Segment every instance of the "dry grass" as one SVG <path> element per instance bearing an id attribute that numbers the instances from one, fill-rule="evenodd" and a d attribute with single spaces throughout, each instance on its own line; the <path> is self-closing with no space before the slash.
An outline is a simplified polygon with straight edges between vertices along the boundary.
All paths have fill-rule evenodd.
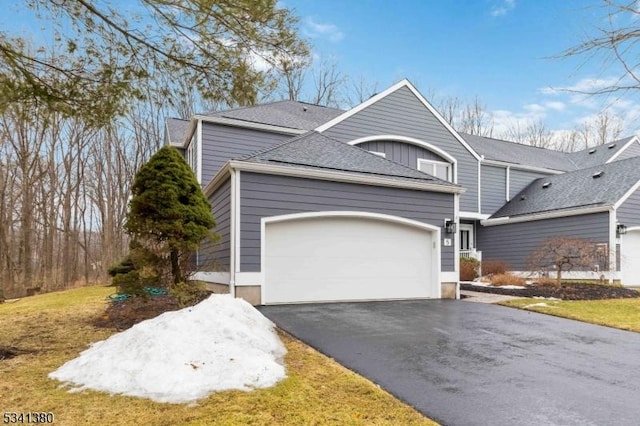
<path id="1" fill-rule="evenodd" d="M 504 305 L 577 320 L 590 323 L 608 326 L 625 330 L 640 332 L 640 299 L 619 299 L 584 301 L 562 301 L 548 300 L 532 301 L 532 299 L 518 299 L 499 303 Z"/>
<path id="2" fill-rule="evenodd" d="M 55 413 L 56 424 L 165 425 L 173 424 L 200 425 L 218 424 L 223 425 L 249 424 L 268 425 L 311 424 L 361 425 L 368 424 L 430 425 L 435 424 L 375 385 L 298 341 L 286 335 L 281 336 L 288 350 L 286 361 L 288 377 L 273 388 L 250 392 L 230 391 L 217 393 L 192 405 L 162 404 L 139 398 L 115 396 L 93 391 L 70 393 L 56 382 L 47 378 L 47 374 L 68 360 L 74 358 L 92 342 L 106 338 L 115 331 L 94 328 L 90 322 L 105 309 L 105 297 L 114 290 L 106 287 L 91 287 L 37 296 L 0 305 L 0 346 L 12 346 L 28 352 L 11 359 L 0 361 L 0 399 L 4 411 L 42 411 Z"/>
<path id="3" fill-rule="evenodd" d="M 483 260 L 481 266 L 483 275 L 494 275 L 503 274 L 510 270 L 509 265 L 505 261 L 499 260 Z"/>
<path id="4" fill-rule="evenodd" d="M 526 283 L 525 279 L 514 275 L 510 273 L 506 273 L 502 274 L 493 275 L 490 279 L 491 285 L 496 286 L 515 285 L 520 286 L 524 286 Z"/>

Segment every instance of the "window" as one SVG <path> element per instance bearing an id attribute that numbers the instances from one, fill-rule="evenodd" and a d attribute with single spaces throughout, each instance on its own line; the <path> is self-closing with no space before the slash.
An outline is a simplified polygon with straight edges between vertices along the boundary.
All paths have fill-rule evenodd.
<path id="1" fill-rule="evenodd" d="M 198 158 L 198 141 L 196 135 L 194 135 L 191 140 L 187 148 L 186 155 L 186 159 L 197 178 L 199 176 L 198 171 L 198 167 L 199 163 Z"/>
<path id="2" fill-rule="evenodd" d="M 452 182 L 452 168 L 451 164 L 445 162 L 423 159 L 418 159 L 418 170 L 427 173 L 436 177 L 440 179 Z"/>

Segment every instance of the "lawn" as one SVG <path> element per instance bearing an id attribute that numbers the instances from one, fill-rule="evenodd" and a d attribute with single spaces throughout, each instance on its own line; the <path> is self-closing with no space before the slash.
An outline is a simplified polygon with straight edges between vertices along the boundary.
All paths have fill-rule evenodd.
<path id="1" fill-rule="evenodd" d="M 105 296 L 114 292 L 112 287 L 90 287 L 62 292 L 46 294 L 0 304 L 0 347 L 16 349 L 20 355 L 0 361 L 0 399 L 2 412 L 54 412 L 56 424 L 99 424 L 128 425 L 137 423 L 148 425 L 183 424 L 197 425 L 220 424 L 230 425 L 235 424 L 382 424 L 431 425 L 435 424 L 407 405 L 402 403 L 374 384 L 289 336 L 280 334 L 288 352 L 285 360 L 288 377 L 272 388 L 249 392 L 231 391 L 216 393 L 196 404 L 186 405 L 156 403 L 149 400 L 90 391 L 70 393 L 46 375 L 68 360 L 74 358 L 92 342 L 105 339 L 116 331 L 94 327 L 91 322 L 103 313 L 106 306 Z"/>
<path id="2" fill-rule="evenodd" d="M 626 299 L 604 300 L 580 301 L 562 301 L 539 299 L 518 299 L 514 300 L 501 302 L 501 305 L 514 307 L 533 311 L 582 321 L 632 331 L 640 332 L 640 299 Z"/>

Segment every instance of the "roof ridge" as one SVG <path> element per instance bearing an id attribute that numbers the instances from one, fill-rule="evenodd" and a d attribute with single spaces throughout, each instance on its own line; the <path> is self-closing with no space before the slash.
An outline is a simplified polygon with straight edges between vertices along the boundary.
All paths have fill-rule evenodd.
<path id="1" fill-rule="evenodd" d="M 255 151 L 242 157 L 236 158 L 239 160 L 248 160 L 253 158 L 284 146 L 296 141 L 304 137 L 314 133 L 319 133 L 313 130 L 312 130 L 303 134 L 293 137 L 275 145 Z"/>

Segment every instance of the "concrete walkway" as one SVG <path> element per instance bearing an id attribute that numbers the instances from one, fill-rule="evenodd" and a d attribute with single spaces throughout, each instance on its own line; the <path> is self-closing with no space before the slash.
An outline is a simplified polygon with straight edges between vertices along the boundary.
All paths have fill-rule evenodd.
<path id="1" fill-rule="evenodd" d="M 519 299 L 523 297 L 518 297 L 506 295 L 493 294 L 489 293 L 478 292 L 466 290 L 460 290 L 461 300 L 468 302 L 486 303 L 493 304 L 508 300 Z"/>

